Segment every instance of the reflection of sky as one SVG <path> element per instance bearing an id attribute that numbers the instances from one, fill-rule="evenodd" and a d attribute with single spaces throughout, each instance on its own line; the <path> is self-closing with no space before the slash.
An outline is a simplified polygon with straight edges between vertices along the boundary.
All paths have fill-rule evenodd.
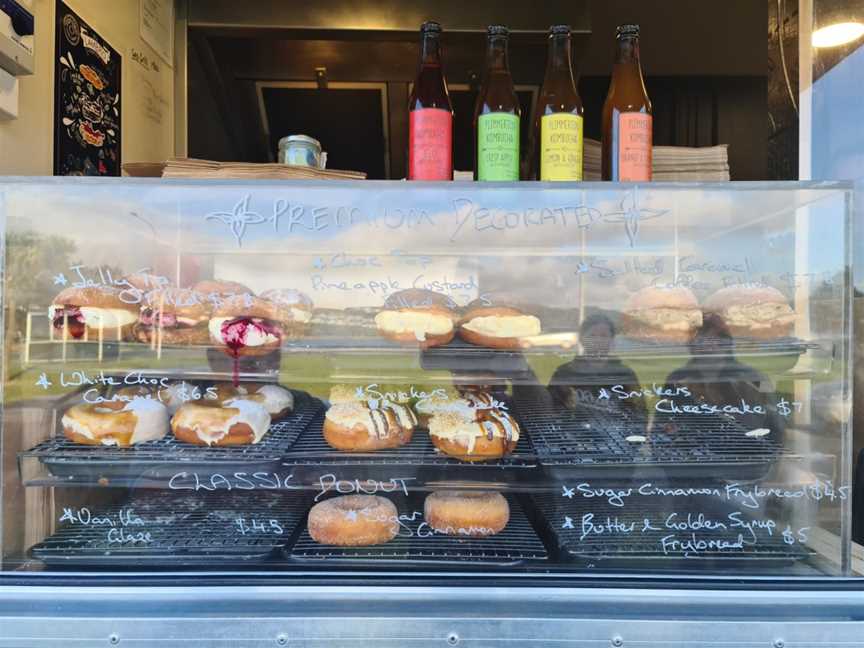
<path id="1" fill-rule="evenodd" d="M 864 44 L 813 83 L 812 91 L 813 118 L 812 137 L 812 174 L 813 179 L 856 180 L 855 227 L 859 234 L 854 237 L 855 247 L 853 254 L 855 259 L 864 259 L 864 237 L 860 233 L 864 224 L 864 124 L 864 90 Z M 857 262 L 855 266 L 855 283 L 859 290 L 864 288 L 864 264 Z M 826 236 L 831 233 L 822 231 Z"/>
<path id="2" fill-rule="evenodd" d="M 768 281 L 791 295 L 790 274 L 794 274 L 795 215 L 809 204 L 813 272 L 835 273 L 842 263 L 844 193 L 832 187 L 791 184 L 654 185 L 632 189 L 585 183 L 575 188 L 549 184 L 487 185 L 452 183 L 433 185 L 398 182 L 177 182 L 130 180 L 73 179 L 22 183 L 6 193 L 6 212 L 12 228 L 24 227 L 73 239 L 79 249 L 73 257 L 89 264 L 108 264 L 129 272 L 180 252 L 180 265 L 214 270 L 220 278 L 246 280 L 255 291 L 271 287 L 309 287 L 314 274 L 323 274 L 329 281 L 381 279 L 399 266 L 406 281 L 417 273 L 406 265 L 405 253 L 429 257 L 423 270 L 430 280 L 476 277 L 478 282 L 527 296 L 534 303 L 572 307 L 580 303 L 618 309 L 630 293 L 650 283 L 692 282 L 700 298 L 730 282 Z M 315 266 L 322 258 L 325 265 L 340 252 L 352 257 L 379 257 L 383 270 L 321 269 Z M 385 295 L 361 288 L 345 304 L 379 305 Z M 339 292 L 330 291 L 321 302 L 337 306 Z M 685 256 L 694 270 L 685 271 L 680 260 Z M 744 266 L 743 272 L 719 266 Z"/>

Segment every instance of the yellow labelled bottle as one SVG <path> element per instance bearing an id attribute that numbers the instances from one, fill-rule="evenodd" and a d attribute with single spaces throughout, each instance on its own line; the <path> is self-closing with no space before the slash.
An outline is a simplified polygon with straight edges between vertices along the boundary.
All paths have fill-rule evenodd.
<path id="1" fill-rule="evenodd" d="M 584 108 L 575 85 L 571 60 L 571 28 L 567 25 L 557 25 L 550 28 L 547 66 L 535 114 L 534 133 L 533 177 L 545 181 L 581 181 L 583 177 L 583 130 Z"/>

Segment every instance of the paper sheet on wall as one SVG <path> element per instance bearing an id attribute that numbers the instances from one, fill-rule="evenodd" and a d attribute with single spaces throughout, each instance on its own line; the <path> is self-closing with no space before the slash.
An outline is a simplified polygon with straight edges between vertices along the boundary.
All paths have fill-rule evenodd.
<path id="1" fill-rule="evenodd" d="M 140 11 L 139 28 L 141 38 L 169 65 L 173 67 L 173 37 L 174 13 L 173 0 L 139 0 Z"/>

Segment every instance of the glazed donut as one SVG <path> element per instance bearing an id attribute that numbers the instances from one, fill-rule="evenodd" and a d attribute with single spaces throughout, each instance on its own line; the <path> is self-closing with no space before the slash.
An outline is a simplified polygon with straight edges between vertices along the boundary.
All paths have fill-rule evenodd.
<path id="1" fill-rule="evenodd" d="M 295 289 L 272 289 L 262 293 L 260 297 L 270 301 L 286 309 L 290 317 L 282 321 L 287 337 L 298 337 L 306 333 L 309 324 L 313 316 L 313 303 L 307 295 Z"/>
<path id="2" fill-rule="evenodd" d="M 90 287 L 80 288 L 70 287 L 57 294 L 49 308 L 49 317 L 55 330 L 63 336 L 65 330 L 70 338 L 77 339 L 85 337 L 97 339 L 123 340 L 131 339 L 132 328 L 137 320 L 138 305 L 124 302 L 121 298 L 119 290 L 109 287 Z"/>
<path id="3" fill-rule="evenodd" d="M 536 316 L 527 314 L 517 308 L 497 306 L 498 307 L 479 307 L 468 310 L 459 324 L 459 334 L 462 339 L 472 344 L 485 347 L 507 349 L 515 349 L 520 347 L 520 339 L 527 337 L 539 335 L 541 331 L 541 322 Z"/>
<path id="4" fill-rule="evenodd" d="M 65 412 L 61 420 L 64 435 L 71 441 L 78 444 L 115 446 L 126 447 L 137 444 L 160 439 L 166 435 L 168 427 L 168 412 L 164 405 L 153 399 L 143 398 L 135 398 L 127 403 L 119 401 L 94 404 L 81 404 L 73 406 Z"/>
<path id="5" fill-rule="evenodd" d="M 308 531 L 313 540 L 321 544 L 341 546 L 363 546 L 384 544 L 396 537 L 399 528 L 397 508 L 390 500 L 380 496 L 364 495 L 346 495 L 322 501 L 313 506 L 308 515 Z"/>
<path id="6" fill-rule="evenodd" d="M 159 342 L 170 345 L 206 345 L 209 341 L 208 325 L 212 309 L 210 303 L 200 299 L 197 293 L 187 289 L 165 288 L 148 291 L 144 294 L 134 332 L 136 339 L 145 343 Z"/>
<path id="7" fill-rule="evenodd" d="M 414 407 L 420 422 L 427 426 L 432 417 L 440 414 L 453 413 L 469 420 L 475 420 L 478 409 L 500 409 L 502 404 L 489 392 L 481 390 L 460 392 L 452 387 L 445 390 L 441 390 L 428 398 L 419 400 Z"/>
<path id="8" fill-rule="evenodd" d="M 500 493 L 477 491 L 435 491 L 427 496 L 424 505 L 424 521 L 437 532 L 447 535 L 478 537 L 494 535 L 503 530 L 509 521 L 510 510 L 508 502 Z"/>
<path id="9" fill-rule="evenodd" d="M 228 297 L 212 314 L 209 324 L 210 338 L 230 356 L 259 356 L 266 355 L 279 348 L 285 335 L 285 322 L 291 319 L 290 309 L 261 298 L 246 295 Z"/>
<path id="10" fill-rule="evenodd" d="M 252 401 L 262 405 L 274 421 L 285 417 L 293 411 L 294 397 L 291 391 L 279 385 L 269 384 L 243 383 L 235 388 L 227 383 L 223 383 L 225 391 L 232 388 L 236 394 L 232 397 L 230 396 L 223 401 L 227 406 L 236 399 Z"/>
<path id="11" fill-rule="evenodd" d="M 449 343 L 453 339 L 455 331 L 454 326 L 457 317 L 452 307 L 452 300 L 445 295 L 428 290 L 410 289 L 395 293 L 386 300 L 383 309 L 375 317 L 375 323 L 379 332 L 383 337 L 400 343 L 414 345 L 424 349 Z"/>
<path id="12" fill-rule="evenodd" d="M 324 439 L 330 446 L 338 450 L 353 451 L 367 451 L 400 447 L 410 442 L 417 422 L 416 416 L 408 406 L 384 401 L 335 403 L 327 412 L 323 428 Z"/>
<path id="13" fill-rule="evenodd" d="M 459 413 L 444 413 L 433 416 L 429 422 L 429 432 L 432 443 L 441 452 L 467 462 L 474 462 L 500 458 L 512 452 L 516 447 L 519 437 L 519 426 L 508 412 L 498 409 L 476 410 L 478 416 L 472 420 L 466 418 Z"/>
<path id="14" fill-rule="evenodd" d="M 196 402 L 188 402 L 179 407 L 171 421 L 171 429 L 178 440 L 195 445 L 220 446 L 232 446 L 258 444 L 267 432 L 271 421 L 269 413 L 262 405 L 251 401 L 235 399 L 230 404 L 204 404 Z"/>

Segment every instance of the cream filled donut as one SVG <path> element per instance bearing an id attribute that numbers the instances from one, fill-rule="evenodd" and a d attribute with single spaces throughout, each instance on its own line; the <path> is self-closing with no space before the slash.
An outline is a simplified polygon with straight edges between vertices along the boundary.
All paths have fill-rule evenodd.
<path id="1" fill-rule="evenodd" d="M 785 296 L 778 290 L 769 286 L 751 286 L 743 285 L 724 288 L 716 292 L 706 299 L 702 309 L 706 316 L 715 315 L 725 324 L 731 336 L 764 339 L 771 339 L 790 335 L 796 320 L 796 315 Z"/>
<path id="2" fill-rule="evenodd" d="M 171 421 L 171 429 L 178 440 L 195 445 L 224 446 L 258 444 L 268 431 L 271 420 L 270 415 L 262 405 L 253 401 L 234 399 L 231 404 L 217 405 L 189 402 L 182 405 L 174 415 Z"/>
<path id="3" fill-rule="evenodd" d="M 208 302 L 200 301 L 196 293 L 188 289 L 166 288 L 148 291 L 144 294 L 135 329 L 135 338 L 144 343 L 157 342 L 168 345 L 207 344 L 210 338 L 208 328 L 212 307 Z"/>
<path id="4" fill-rule="evenodd" d="M 437 449 L 445 454 L 467 462 L 473 462 L 499 458 L 511 453 L 516 447 L 520 434 L 519 426 L 508 412 L 498 409 L 476 409 L 476 418 L 472 420 L 467 418 L 460 413 L 449 412 L 436 415 L 431 418 L 428 425 L 431 440 Z"/>
<path id="5" fill-rule="evenodd" d="M 338 546 L 363 546 L 384 544 L 397 536 L 399 527 L 398 512 L 394 504 L 384 497 L 371 495 L 347 495 L 326 500 L 315 504 L 309 512 L 307 526 L 309 534 L 314 541 L 322 544 Z"/>
<path id="6" fill-rule="evenodd" d="M 427 348 L 445 344 L 453 340 L 456 315 L 452 308 L 452 301 L 445 295 L 428 290 L 411 289 L 395 293 L 386 300 L 383 308 L 375 317 L 376 327 L 382 336 L 397 342 Z"/>
<path id="7" fill-rule="evenodd" d="M 520 339 L 539 335 L 541 331 L 541 322 L 536 316 L 528 314 L 516 308 L 500 306 L 472 308 L 466 312 L 459 325 L 459 336 L 469 343 L 484 347 L 514 349 L 520 347 Z"/>
<path id="8" fill-rule="evenodd" d="M 505 528 L 509 520 L 510 510 L 508 502 L 500 493 L 479 491 L 448 491 L 435 491 L 427 496 L 424 505 L 424 521 L 437 532 L 442 534 L 465 537 L 483 537 L 497 534 Z"/>
<path id="9" fill-rule="evenodd" d="M 292 337 L 300 336 L 306 333 L 313 316 L 313 304 L 311 299 L 303 293 L 294 289 L 272 289 L 262 293 L 260 297 L 278 305 L 287 311 L 288 317 L 283 322 L 283 327 L 287 336 Z"/>
<path id="10" fill-rule="evenodd" d="M 125 303 L 121 298 L 119 290 L 108 287 L 96 287 L 76 288 L 72 287 L 64 290 L 57 295 L 50 306 L 48 314 L 54 329 L 59 335 L 75 339 L 87 337 L 91 339 L 122 340 L 131 339 L 132 328 L 138 319 L 138 304 Z"/>
<path id="11" fill-rule="evenodd" d="M 166 407 L 156 400 L 148 398 L 134 398 L 127 402 L 118 401 L 96 404 L 81 404 L 73 406 L 65 412 L 61 420 L 64 435 L 72 442 L 87 445 L 100 445 L 126 447 L 163 438 L 167 433 L 169 416 Z"/>
<path id="12" fill-rule="evenodd" d="M 690 289 L 680 286 L 669 287 L 649 286 L 631 295 L 621 316 L 622 333 L 627 337 L 655 342 L 686 343 L 690 341 L 696 332 L 702 325 L 702 312 L 695 296 Z"/>
<path id="13" fill-rule="evenodd" d="M 332 447 L 339 450 L 354 451 L 367 451 L 398 447 L 410 443 L 417 420 L 416 416 L 410 408 L 404 405 L 385 401 L 364 401 L 333 404 L 327 412 L 323 428 L 324 439 Z"/>

